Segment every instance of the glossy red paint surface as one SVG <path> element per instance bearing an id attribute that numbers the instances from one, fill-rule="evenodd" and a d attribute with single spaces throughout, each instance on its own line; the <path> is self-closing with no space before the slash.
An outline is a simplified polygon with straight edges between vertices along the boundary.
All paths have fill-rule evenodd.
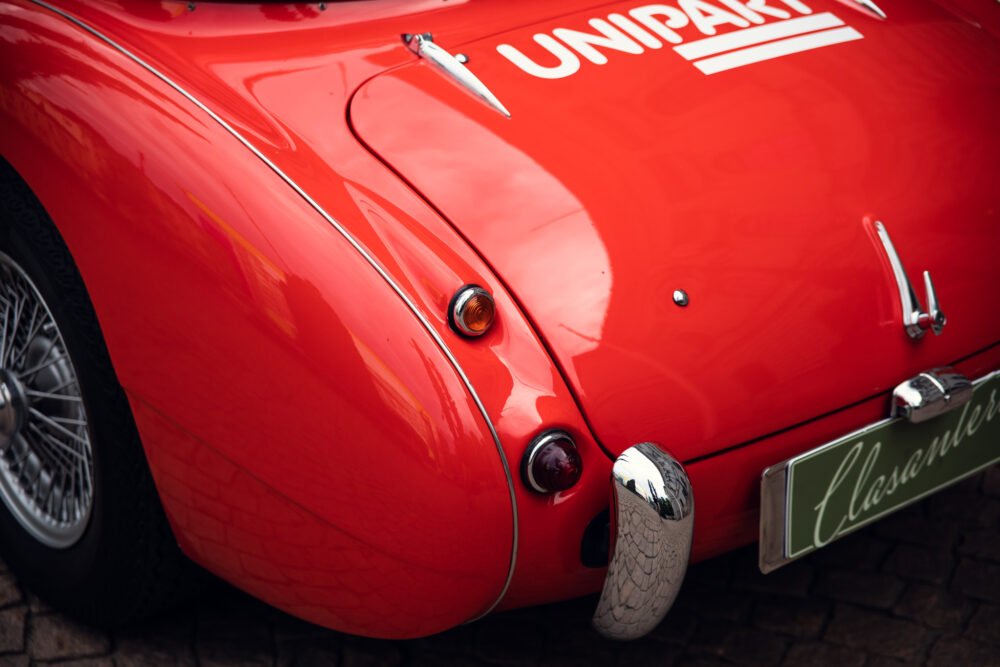
<path id="1" fill-rule="evenodd" d="M 17 56 L 4 55 L 5 125 L 3 152 L 41 197 L 74 253 L 96 307 L 119 378 L 133 399 L 141 432 L 170 518 L 184 548 L 209 569 L 272 602 L 309 619 L 355 633 L 399 637 L 434 632 L 477 616 L 498 600 L 512 559 L 512 509 L 498 454 L 468 394 L 415 319 L 355 250 L 270 171 L 186 100 L 112 50 L 50 13 L 26 4 L 3 7 L 4 40 Z M 504 604 L 523 604 L 577 595 L 598 588 L 603 574 L 579 563 L 579 543 L 589 521 L 606 506 L 609 462 L 589 435 L 568 389 L 511 300 L 482 263 L 435 213 L 357 143 L 341 119 L 332 132 L 328 104 L 345 106 L 350 87 L 375 71 L 368 47 L 334 58 L 328 45 L 367 37 L 350 24 L 338 34 L 285 35 L 268 75 L 263 74 L 261 34 L 240 34 L 221 57 L 217 40 L 192 39 L 185 23 L 157 50 L 153 33 L 127 28 L 101 6 L 71 7 L 175 79 L 224 116 L 335 215 L 429 318 L 477 387 L 515 472 L 525 445 L 544 427 L 561 427 L 574 435 L 585 461 L 582 484 L 553 498 L 536 496 L 515 479 L 519 520 L 517 567 Z M 268 488 L 265 512 L 309 511 L 313 525 L 352 559 L 377 551 L 408 566 L 396 568 L 399 580 L 359 572 L 350 593 L 298 583 L 298 601 L 240 567 L 232 556 L 242 540 L 218 528 L 250 501 L 237 488 L 217 499 L 183 500 L 184 486 L 212 461 L 226 460 Z M 443 316 L 453 290 L 470 281 L 495 293 L 501 317 L 489 334 L 471 344 L 450 331 Z M 155 463 L 174 448 L 177 428 L 205 450 L 168 474 Z M 147 30 L 174 27 L 167 16 L 143 19 L 146 5 L 138 2 L 127 18 Z M 208 31 L 236 29 L 225 11 L 199 8 Z M 305 89 L 325 104 L 305 119 L 301 97 L 289 93 Z M 218 71 L 232 76 L 239 95 L 212 77 Z M 359 593 L 366 593 L 366 615 L 355 614 Z M 288 111 L 306 134 L 280 119 Z M 323 86 L 314 90 L 301 81 L 305 75 Z M 191 527 L 212 526 L 213 539 Z M 331 572 L 340 557 L 330 551 Z"/>
<path id="2" fill-rule="evenodd" d="M 613 77 L 646 107 L 687 85 L 709 105 L 682 108 L 693 123 L 714 108 L 720 134 L 687 133 L 673 149 L 730 179 L 723 197 L 690 196 L 677 226 L 643 224 L 645 248 L 611 225 L 615 210 L 637 218 L 663 164 L 623 164 L 621 139 L 637 140 L 612 98 L 558 94 L 505 70 L 486 35 L 530 35 L 542 21 L 573 21 L 589 3 L 554 0 L 510 7 L 506 2 L 375 2 L 293 6 L 170 2 L 62 2 L 58 5 L 147 61 L 225 119 L 331 214 L 399 287 L 450 349 L 481 398 L 514 476 L 515 506 L 486 423 L 451 363 L 410 310 L 353 247 L 279 177 L 200 109 L 129 59 L 50 11 L 21 0 L 0 5 L 0 150 L 35 190 L 60 228 L 88 285 L 120 380 L 128 393 L 164 505 L 183 549 L 205 567 L 271 603 L 314 621 L 353 633 L 399 638 L 432 633 L 476 617 L 501 597 L 514 553 L 517 561 L 502 608 L 555 600 L 599 590 L 604 571 L 582 566 L 579 546 L 586 526 L 607 504 L 610 463 L 576 404 L 579 397 L 604 446 L 613 450 L 652 438 L 685 460 L 844 406 L 838 394 L 807 407 L 805 397 L 753 419 L 743 400 L 767 384 L 799 388 L 801 355 L 828 369 L 830 359 L 872 362 L 866 397 L 915 370 L 970 354 L 980 342 L 997 339 L 996 314 L 981 308 L 970 321 L 972 292 L 996 277 L 997 261 L 976 263 L 978 274 L 922 241 L 927 216 L 899 234 L 886 211 L 913 219 L 919 204 L 902 202 L 902 180 L 861 208 L 856 180 L 839 193 L 851 165 L 820 130 L 845 117 L 860 127 L 853 96 L 819 112 L 795 82 L 819 83 L 814 69 L 787 65 L 729 87 L 740 100 L 765 91 L 801 113 L 817 177 L 781 171 L 792 183 L 783 191 L 754 188 L 748 165 L 776 167 L 793 156 L 796 142 L 750 146 L 749 129 L 776 131 L 777 119 L 733 119 L 718 110 L 731 97 L 671 73 L 670 89 L 638 90 L 649 68 Z M 804 427 L 689 466 L 698 506 L 694 557 L 701 558 L 754 539 L 757 477 L 763 467 L 878 418 L 883 396 Z M 911 345 L 902 336 L 889 279 L 863 230 L 823 236 L 752 220 L 752 211 L 790 215 L 818 197 L 846 215 L 883 214 L 912 273 L 930 267 L 952 322 L 942 337 Z M 447 48 L 460 46 L 473 57 L 471 66 L 520 112 L 508 123 L 414 62 L 398 34 L 429 30 Z M 585 464 L 580 484 L 553 497 L 530 493 L 516 474 L 525 446 L 546 427 L 572 433 Z M 450 330 L 444 316 L 453 291 L 467 282 L 483 285 L 497 297 L 498 320 L 482 340 L 464 341 Z M 977 147 L 960 140 L 967 162 L 982 168 L 960 185 L 947 168 L 932 213 L 979 211 L 990 166 L 990 134 Z M 693 299 L 686 312 L 628 289 L 656 253 L 658 285 L 683 280 Z M 677 403 L 627 427 L 594 418 L 638 394 Z M 347 120 L 351 97 L 360 90 L 350 116 L 370 144 L 373 132 L 400 151 L 386 158 L 423 192 L 419 195 L 357 140 Z M 968 223 L 973 256 L 995 258 L 995 208 Z M 762 309 L 812 317 L 806 343 L 755 319 Z M 982 108 L 967 105 L 996 95 L 969 85 L 965 95 L 937 111 L 982 124 Z M 743 151 L 743 182 L 697 150 L 720 151 L 726 138 Z M 400 132 L 414 121 L 438 160 L 406 163 L 420 147 Z M 877 344 L 870 350 L 851 329 L 875 309 Z M 661 343 L 666 356 L 649 365 L 650 328 L 671 316 Z M 598 134 L 543 108 L 547 104 L 590 115 Z M 840 280 L 842 292 L 786 284 L 804 273 L 809 280 Z M 542 225 L 541 204 L 577 210 L 558 224 Z M 606 90 L 608 72 L 595 69 L 573 89 Z M 715 247 L 736 230 L 758 255 Z M 494 178 L 504 164 L 522 168 L 521 190 Z M 729 228 L 711 214 L 732 210 L 734 201 L 751 205 Z M 949 251 L 971 250 L 947 226 L 936 232 Z M 558 325 L 602 317 L 613 324 L 566 332 Z M 968 365 L 969 371 L 1000 366 L 994 353 Z M 640 328 L 625 326 L 622 312 L 649 314 Z M 722 413 L 714 402 L 721 388 L 737 408 Z M 474 175 L 443 167 L 466 164 L 478 145 Z M 697 173 L 678 169 L 675 175 L 694 193 Z M 858 285 L 879 293 L 855 309 Z M 908 164 L 913 182 L 923 185 L 930 172 Z M 670 236 L 673 263 L 653 251 Z M 556 279 L 577 290 L 544 295 Z M 827 264 L 799 255 L 818 245 Z M 868 84 L 847 71 L 844 90 Z M 647 371 L 676 363 L 667 380 Z M 922 11 L 898 6 L 920 28 Z M 649 145 L 650 160 L 664 151 L 659 139 Z M 821 306 L 851 304 L 833 316 Z M 943 136 L 933 147 L 954 156 Z M 631 343 L 642 363 L 626 358 Z"/>
<path id="3" fill-rule="evenodd" d="M 993 37 L 929 3 L 880 2 L 891 19 L 883 22 L 830 0 L 806 2 L 813 18 L 829 11 L 863 34 L 863 39 L 791 55 L 707 76 L 669 47 L 634 54 L 602 48 L 605 65 L 582 61 L 575 75 L 543 79 L 521 70 L 496 51 L 507 43 L 547 65 L 554 60 L 532 37 L 568 29 L 592 32 L 587 19 L 625 13 L 638 3 L 617 3 L 462 45 L 472 65 L 513 114 L 509 121 L 471 98 L 421 62 L 370 79 L 355 95 L 350 117 L 361 139 L 428 197 L 487 259 L 523 306 L 571 383 L 597 438 L 615 455 L 640 440 L 662 443 L 683 461 L 760 437 L 891 389 L 902 379 L 1000 341 L 1000 311 L 985 304 L 982 286 L 1000 284 L 999 150 L 1000 52 Z M 942 336 L 913 341 L 904 334 L 894 278 L 867 219 L 884 221 L 922 300 L 922 271 L 930 269 L 949 323 Z M 690 24 L 677 31 L 687 45 L 704 35 Z M 671 303 L 674 289 L 686 289 L 691 305 L 682 309 Z"/>
<path id="4" fill-rule="evenodd" d="M 1000 3 L 982 2 L 978 0 L 936 0 L 942 7 L 955 15 L 955 17 L 971 26 L 985 30 L 995 37 L 1000 39 Z"/>

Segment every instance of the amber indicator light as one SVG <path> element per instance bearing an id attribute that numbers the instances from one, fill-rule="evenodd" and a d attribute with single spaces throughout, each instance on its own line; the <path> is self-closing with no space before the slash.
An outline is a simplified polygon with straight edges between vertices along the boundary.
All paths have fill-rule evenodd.
<path id="1" fill-rule="evenodd" d="M 495 303 L 491 294 L 481 287 L 474 285 L 466 285 L 457 291 L 451 302 L 450 313 L 450 322 L 453 328 L 460 334 L 471 337 L 477 337 L 483 335 L 492 325 L 495 319 L 496 311 Z"/>

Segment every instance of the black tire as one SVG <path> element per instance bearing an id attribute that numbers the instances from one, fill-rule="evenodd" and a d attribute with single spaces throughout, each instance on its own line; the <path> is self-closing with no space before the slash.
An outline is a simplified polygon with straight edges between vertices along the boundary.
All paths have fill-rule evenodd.
<path id="1" fill-rule="evenodd" d="M 57 549 L 44 545 L 23 528 L 4 501 L 0 498 L 0 554 L 25 586 L 51 605 L 95 626 L 116 627 L 143 619 L 179 602 L 191 592 L 195 568 L 180 552 L 160 505 L 125 394 L 115 376 L 92 304 L 79 273 L 57 229 L 34 194 L 8 163 L 0 159 L 0 250 L 20 265 L 40 292 L 58 326 L 77 375 L 89 425 L 94 464 L 93 503 L 86 529 L 79 541 L 67 548 Z"/>

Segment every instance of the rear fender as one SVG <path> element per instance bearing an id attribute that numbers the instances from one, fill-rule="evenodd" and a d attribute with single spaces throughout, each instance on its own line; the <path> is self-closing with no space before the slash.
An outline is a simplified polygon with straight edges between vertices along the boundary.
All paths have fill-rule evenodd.
<path id="1" fill-rule="evenodd" d="M 371 72 L 370 48 L 332 52 L 324 32 L 282 25 L 284 40 L 270 26 L 269 60 L 243 48 L 254 35 L 207 41 L 171 22 L 145 22 L 123 8 L 66 2 L 77 13 L 180 85 L 261 151 L 256 158 L 190 100 L 81 30 L 35 10 L 14 13 L 39 25 L 30 31 L 50 35 L 21 72 L 10 71 L 12 128 L 9 151 L 61 227 L 93 296 L 121 380 L 133 397 L 280 495 L 363 542 L 358 552 L 377 547 L 414 554 L 408 535 L 436 544 L 416 566 L 441 567 L 458 557 L 440 555 L 460 540 L 482 542 L 481 558 L 456 565 L 468 572 L 490 570 L 479 589 L 461 585 L 462 604 L 444 611 L 454 624 L 501 604 L 506 607 L 563 599 L 600 589 L 604 572 L 581 562 L 581 543 L 588 526 L 606 506 L 611 462 L 596 443 L 559 371 L 511 295 L 472 248 L 423 199 L 358 143 L 343 120 L 350 95 Z M 585 461 L 582 480 L 566 492 L 542 497 L 526 488 L 515 471 L 528 444 L 546 427 L 571 432 Z M 371 495 L 390 487 L 354 478 L 361 444 L 371 449 L 384 474 L 398 472 L 395 489 L 412 501 L 412 514 L 373 518 L 358 510 L 360 497 L 330 492 L 343 484 Z M 453 292 L 466 282 L 480 284 L 495 295 L 499 318 L 487 335 L 470 342 L 451 331 L 444 315 Z M 382 629 L 414 612 L 416 589 L 403 587 L 396 596 L 373 606 L 370 625 L 331 625 L 363 634 L 420 634 L 444 627 L 445 616 L 411 615 L 411 630 Z M 480 483 L 478 496 L 464 486 L 450 495 L 481 503 L 461 511 L 422 497 L 463 472 Z M 513 474 L 514 507 L 485 415 L 489 416 Z M 425 409 L 435 430 L 425 437 L 418 418 L 395 417 L 413 404 Z M 310 196 L 308 204 L 263 164 L 267 158 Z M 348 242 L 350 237 L 398 287 L 396 295 Z M 445 540 L 419 523 L 431 519 L 450 532 Z M 478 406 L 456 370 L 461 368 L 482 401 Z M 340 235 L 319 212 L 331 212 L 347 234 Z M 56 88 L 30 92 L 41 81 L 58 81 Z M 378 394 L 370 412 L 353 407 Z M 252 591 L 243 572 L 228 577 Z M 322 108 L 322 122 L 300 110 Z M 400 58 L 414 57 L 394 38 Z M 459 511 L 475 526 L 450 520 Z M 490 468 L 474 473 L 490 451 Z M 390 378 L 376 391 L 371 378 Z M 13 37 L 6 48 L 27 48 Z M 484 582 L 498 575 L 499 591 Z M 369 443 L 380 432 L 382 450 Z M 306 413 L 321 424 L 300 423 Z M 103 75 L 99 86 L 82 83 Z M 290 456 L 304 449 L 312 458 Z"/>
<path id="2" fill-rule="evenodd" d="M 278 606 L 318 622 L 360 634 L 397 637 L 434 633 L 482 614 L 498 600 L 507 582 L 514 549 L 513 512 L 508 478 L 487 419 L 435 339 L 379 273 L 303 200 L 219 125 L 128 59 L 47 11 L 6 5 L 0 11 L 3 71 L 0 119 L 5 129 L 0 150 L 38 194 L 71 249 L 95 306 L 120 381 L 128 394 L 161 497 L 182 548 L 208 569 Z"/>

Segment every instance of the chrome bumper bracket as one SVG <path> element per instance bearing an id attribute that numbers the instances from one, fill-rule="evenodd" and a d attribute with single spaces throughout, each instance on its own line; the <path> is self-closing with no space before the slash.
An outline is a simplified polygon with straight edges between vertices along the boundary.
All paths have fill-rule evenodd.
<path id="1" fill-rule="evenodd" d="M 657 626 L 671 607 L 681 587 L 689 560 L 694 521 L 694 501 L 689 479 L 680 463 L 651 443 L 642 443 L 629 448 L 615 460 L 612 472 L 611 558 L 601 597 L 592 621 L 596 630 L 607 638 L 626 640 L 641 637 Z"/>

